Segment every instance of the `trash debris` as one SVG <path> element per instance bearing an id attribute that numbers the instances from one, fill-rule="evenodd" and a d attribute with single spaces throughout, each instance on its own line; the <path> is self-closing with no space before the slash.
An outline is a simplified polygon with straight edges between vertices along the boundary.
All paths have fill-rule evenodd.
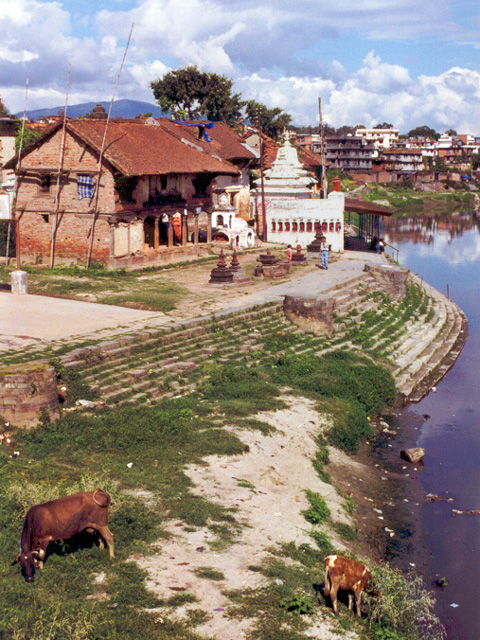
<path id="1" fill-rule="evenodd" d="M 448 585 L 448 580 L 444 577 L 440 578 L 436 578 L 433 582 L 433 585 L 438 589 L 444 590 L 443 589 L 444 587 Z"/>
<path id="2" fill-rule="evenodd" d="M 429 502 L 433 502 L 442 501 L 450 503 L 454 502 L 454 498 L 453 497 L 445 496 L 440 496 L 432 493 L 428 493 L 426 496 L 426 500 Z"/>
<path id="3" fill-rule="evenodd" d="M 455 603 L 451 603 L 449 606 L 453 608 L 458 608 L 459 606 L 459 605 Z"/>
<path id="4" fill-rule="evenodd" d="M 125 465 L 129 468 L 130 468 L 134 465 L 132 464 L 134 463 L 130 462 Z"/>
<path id="5" fill-rule="evenodd" d="M 452 513 L 455 515 L 478 515 L 480 514 L 480 510 L 462 510 L 452 509 Z"/>
<path id="6" fill-rule="evenodd" d="M 400 451 L 400 457 L 405 460 L 411 463 L 417 463 L 421 461 L 425 455 L 425 449 L 418 447 L 416 448 L 408 449 Z"/>
<path id="7" fill-rule="evenodd" d="M 89 400 L 81 399 L 80 399 L 76 401 L 76 405 L 79 406 L 81 406 L 85 408 L 93 408 L 95 407 L 95 403 Z"/>

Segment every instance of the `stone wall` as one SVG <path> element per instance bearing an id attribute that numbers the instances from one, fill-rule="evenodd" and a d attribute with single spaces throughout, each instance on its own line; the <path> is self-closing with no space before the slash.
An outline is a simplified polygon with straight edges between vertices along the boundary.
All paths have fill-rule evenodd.
<path id="1" fill-rule="evenodd" d="M 329 295 L 321 295 L 314 297 L 287 296 L 286 295 L 284 300 L 284 305 L 283 309 L 286 317 L 299 326 L 299 328 L 305 331 L 310 331 L 316 334 L 331 334 L 333 329 L 334 319 L 335 300 L 333 296 Z"/>
<path id="2" fill-rule="evenodd" d="M 0 370 L 0 418 L 14 426 L 31 428 L 37 426 L 43 410 L 47 412 L 52 421 L 58 419 L 60 415 L 56 373 L 54 367 L 50 365 L 32 365 L 23 367 L 19 366 L 6 367 Z"/>
<path id="3" fill-rule="evenodd" d="M 366 263 L 364 271 L 370 274 L 378 283 L 381 289 L 394 300 L 400 300 L 404 298 L 406 294 L 406 286 L 409 270 L 404 268 L 386 264 L 382 264 Z"/>

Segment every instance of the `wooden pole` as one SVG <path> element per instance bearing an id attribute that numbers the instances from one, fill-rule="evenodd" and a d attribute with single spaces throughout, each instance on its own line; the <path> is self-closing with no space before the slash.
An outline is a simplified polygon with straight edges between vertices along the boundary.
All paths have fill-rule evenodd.
<path id="1" fill-rule="evenodd" d="M 319 112 L 319 126 L 320 130 L 321 152 L 321 165 L 322 169 L 321 186 L 321 198 L 325 199 L 327 198 L 328 186 L 326 171 L 325 147 L 324 130 L 321 105 L 321 99 L 319 96 L 318 100 Z"/>
<path id="2" fill-rule="evenodd" d="M 98 216 L 98 203 L 102 170 L 103 156 L 105 147 L 108 125 L 110 120 L 113 104 L 121 73 L 128 49 L 133 31 L 134 23 L 132 23 L 131 29 L 123 57 L 117 77 L 115 86 L 110 105 L 105 127 L 104 133 L 98 164 L 98 172 L 97 170 L 98 179 L 95 192 L 95 200 L 93 210 L 93 218 L 90 230 L 90 240 L 86 266 L 87 270 L 90 265 L 93 249 L 95 224 Z"/>
<path id="3" fill-rule="evenodd" d="M 54 268 L 55 252 L 55 245 L 58 226 L 58 216 L 60 193 L 60 182 L 63 165 L 65 149 L 66 127 L 67 110 L 70 79 L 70 70 L 71 66 L 69 63 L 67 81 L 67 87 L 63 122 L 62 135 L 60 147 L 58 171 L 57 174 L 56 188 L 54 210 L 54 218 L 52 226 L 51 248 L 50 263 L 50 267 Z"/>
<path id="4" fill-rule="evenodd" d="M 15 188 L 14 193 L 15 193 L 14 200 L 16 209 L 18 189 L 18 175 L 21 165 L 21 155 L 23 147 L 23 142 L 25 125 L 28 96 L 28 89 L 29 81 L 27 76 L 26 80 L 25 101 L 23 118 L 22 122 L 22 126 L 18 156 L 16 168 Z M 18 218 L 15 210 L 16 243 L 16 256 L 17 270 L 21 270 L 20 235 L 20 222 L 21 214 Z"/>
<path id="5" fill-rule="evenodd" d="M 261 193 L 262 219 L 262 239 L 265 243 L 267 240 L 266 208 L 265 206 L 264 181 L 264 143 L 261 128 L 261 113 L 260 108 L 257 111 L 257 124 L 260 141 L 259 145 L 260 159 L 260 171 Z M 258 222 L 257 224 L 257 233 L 258 231 Z"/>

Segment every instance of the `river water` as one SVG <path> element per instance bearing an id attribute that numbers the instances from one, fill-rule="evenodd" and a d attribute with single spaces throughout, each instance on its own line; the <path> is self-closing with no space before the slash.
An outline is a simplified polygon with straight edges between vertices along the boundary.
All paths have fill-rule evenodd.
<path id="1" fill-rule="evenodd" d="M 469 322 L 469 335 L 463 350 L 454 366 L 440 383 L 419 403 L 404 409 L 396 419 L 400 427 L 411 428 L 413 421 L 417 420 L 417 442 L 411 444 L 425 448 L 424 466 L 417 477 L 425 491 L 446 498 L 453 498 L 453 502 L 444 501 L 426 502 L 421 509 L 421 519 L 427 551 L 422 569 L 427 585 L 443 578 L 448 582 L 442 589 L 436 589 L 437 605 L 436 612 L 446 628 L 448 640 L 480 640 L 480 514 L 456 515 L 453 510 L 480 510 L 480 243 L 479 220 L 469 213 L 456 213 L 442 216 L 420 216 L 390 219 L 385 229 L 385 240 L 399 249 L 399 262 L 457 303 L 464 310 Z M 418 427 L 418 417 L 422 415 L 430 416 Z"/>

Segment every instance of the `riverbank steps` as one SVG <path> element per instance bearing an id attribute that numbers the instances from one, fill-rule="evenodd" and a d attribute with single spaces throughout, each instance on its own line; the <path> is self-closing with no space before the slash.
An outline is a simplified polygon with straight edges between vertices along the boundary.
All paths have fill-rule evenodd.
<path id="1" fill-rule="evenodd" d="M 271 355 L 264 347 L 273 337 L 285 336 L 285 348 L 277 354 L 288 353 L 321 355 L 332 351 L 347 350 L 364 353 L 387 367 L 395 379 L 400 401 L 405 404 L 418 401 L 444 376 L 459 354 L 468 335 L 468 322 L 458 306 L 414 275 L 410 273 L 405 300 L 393 303 L 367 272 L 323 293 L 335 296 L 335 321 L 333 333 L 329 336 L 302 332 L 284 316 L 281 302 L 274 302 L 217 313 L 208 318 L 188 320 L 172 329 L 152 329 L 118 336 L 114 339 L 75 349 L 56 358 L 52 356 L 39 361 L 54 361 L 58 371 L 74 371 L 90 389 L 97 403 L 112 405 L 141 402 L 154 403 L 161 399 L 193 391 L 206 376 L 203 365 L 207 362 L 227 362 L 252 365 Z"/>

